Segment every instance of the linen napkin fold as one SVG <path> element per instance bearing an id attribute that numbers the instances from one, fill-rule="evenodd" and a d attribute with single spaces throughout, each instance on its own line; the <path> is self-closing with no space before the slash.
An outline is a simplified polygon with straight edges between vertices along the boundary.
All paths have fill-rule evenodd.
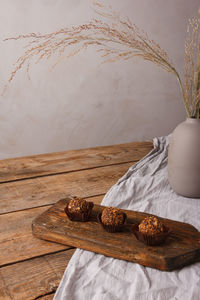
<path id="1" fill-rule="evenodd" d="M 71 259 L 65 272 L 53 300 L 162 300 L 200 300 L 200 263 L 196 263 L 178 270 L 171 272 L 166 272 L 142 266 L 138 264 L 112 258 L 108 257 L 88 251 L 77 249 Z M 102 205 L 150 213 L 166 218 L 189 223 L 200 230 L 200 199 L 195 199 L 187 198 L 177 195 L 171 188 L 168 182 L 167 169 L 167 160 L 169 140 L 170 136 L 165 137 L 154 138 L 154 149 L 146 156 L 137 163 L 130 167 L 128 171 L 107 193 L 102 201 Z"/>

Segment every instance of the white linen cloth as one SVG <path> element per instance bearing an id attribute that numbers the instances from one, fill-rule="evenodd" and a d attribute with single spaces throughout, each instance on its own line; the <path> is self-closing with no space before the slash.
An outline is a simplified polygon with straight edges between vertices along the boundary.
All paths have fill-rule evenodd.
<path id="1" fill-rule="evenodd" d="M 77 249 L 71 259 L 65 272 L 53 300 L 162 300 L 200 300 L 200 263 L 196 263 L 178 270 L 167 272 L 145 267 L 138 264 L 112 258 L 84 250 Z M 169 137 L 162 137 L 160 138 L 154 138 L 154 149 L 145 157 L 137 163 L 130 167 L 128 171 L 108 192 L 102 201 L 102 205 L 115 207 L 151 213 L 166 218 L 189 223 L 193 225 L 200 231 L 200 199 L 195 199 L 187 198 L 177 195 L 171 188 L 168 182 L 167 169 L 167 160 Z"/>

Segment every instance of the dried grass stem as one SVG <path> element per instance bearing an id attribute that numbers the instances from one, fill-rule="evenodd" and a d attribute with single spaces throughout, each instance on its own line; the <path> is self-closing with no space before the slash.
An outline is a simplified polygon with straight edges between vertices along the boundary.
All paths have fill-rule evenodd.
<path id="1" fill-rule="evenodd" d="M 37 63 L 44 59 L 48 59 L 53 56 L 57 56 L 56 61 L 53 67 L 58 63 L 75 55 L 84 49 L 93 46 L 101 56 L 103 60 L 102 63 L 120 60 L 127 60 L 136 57 L 152 62 L 166 71 L 175 75 L 177 79 L 182 94 L 185 107 L 188 117 L 192 117 L 199 118 L 200 102 L 200 48 L 199 19 L 193 18 L 190 22 L 188 28 L 188 33 L 185 45 L 185 86 L 183 86 L 181 79 L 176 69 L 165 51 L 155 42 L 148 37 L 147 33 L 141 30 L 127 18 L 123 18 L 109 6 L 105 7 L 100 2 L 93 2 L 96 13 L 107 20 L 107 22 L 95 19 L 88 23 L 77 26 L 73 26 L 70 28 L 63 28 L 57 31 L 48 34 L 32 33 L 25 35 L 20 35 L 16 37 L 7 38 L 6 41 L 11 40 L 27 40 L 28 42 L 25 47 L 24 54 L 16 60 L 16 65 L 8 81 L 11 82 L 15 76 L 17 72 L 27 64 L 27 69 L 34 58 Z"/>

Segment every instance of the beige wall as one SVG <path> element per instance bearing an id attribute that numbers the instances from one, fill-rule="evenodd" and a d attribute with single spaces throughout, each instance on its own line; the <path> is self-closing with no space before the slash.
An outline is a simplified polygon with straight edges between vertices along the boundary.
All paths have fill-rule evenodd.
<path id="1" fill-rule="evenodd" d="M 185 114 L 178 85 L 174 77 L 153 65 L 139 60 L 106 64 L 98 67 L 100 60 L 93 48 L 59 65 L 50 73 L 49 69 L 50 65 L 46 63 L 31 66 L 29 81 L 25 70 L 18 73 L 18 75 L 10 85 L 5 95 L 1 96 L 0 123 L 0 158 L 11 157 L 72 149 L 128 142 L 147 139 L 169 134 L 178 123 L 185 118 Z M 178 70 L 182 73 L 184 68 L 184 43 L 187 18 L 195 15 L 200 5 L 199 0 L 122 0 L 106 0 L 102 3 L 108 3 L 125 15 L 142 28 L 165 49 L 174 62 Z M 89 1 L 73 0 L 0 0 L 0 17 L 1 39 L 11 36 L 33 32 L 47 33 L 68 26 L 83 23 L 95 16 Z M 13 68 L 13 64 L 18 56 L 22 53 L 22 43 L 13 41 L 1 42 L 1 50 L 0 85 L 1 91 Z"/>

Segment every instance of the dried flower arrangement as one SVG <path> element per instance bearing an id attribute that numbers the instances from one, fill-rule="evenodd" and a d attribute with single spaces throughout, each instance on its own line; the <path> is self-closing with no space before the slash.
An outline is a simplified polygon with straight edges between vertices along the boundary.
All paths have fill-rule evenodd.
<path id="1" fill-rule="evenodd" d="M 95 46 L 103 59 L 103 62 L 114 62 L 118 60 L 127 60 L 135 57 L 139 57 L 152 62 L 159 66 L 166 71 L 175 75 L 178 81 L 183 98 L 186 111 L 188 117 L 196 118 L 200 118 L 200 20 L 196 18 L 189 20 L 189 23 L 185 45 L 185 82 L 184 87 L 176 69 L 166 53 L 155 41 L 151 40 L 145 32 L 141 30 L 127 18 L 120 17 L 120 14 L 112 10 L 110 6 L 106 7 L 98 2 L 93 2 L 95 11 L 101 16 L 107 19 L 107 22 L 95 19 L 85 24 L 68 28 L 63 28 L 58 31 L 47 34 L 41 34 L 31 33 L 27 35 L 21 35 L 17 37 L 9 38 L 5 40 L 13 40 L 24 39 L 28 40 L 27 49 L 24 53 L 16 62 L 16 66 L 8 80 L 11 82 L 19 70 L 26 65 L 28 70 L 32 59 L 37 58 L 36 63 L 44 59 L 48 59 L 54 55 L 58 56 L 56 64 L 75 55 L 82 50 L 86 49 L 90 46 Z"/>

